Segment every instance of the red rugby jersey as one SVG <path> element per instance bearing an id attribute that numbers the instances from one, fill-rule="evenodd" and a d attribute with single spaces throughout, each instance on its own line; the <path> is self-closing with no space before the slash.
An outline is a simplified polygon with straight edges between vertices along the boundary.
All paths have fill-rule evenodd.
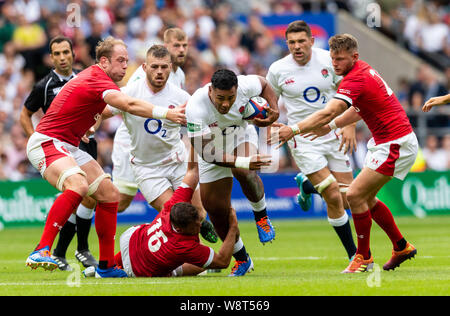
<path id="1" fill-rule="evenodd" d="M 141 225 L 132 235 L 129 242 L 129 253 L 132 269 L 136 277 L 158 277 L 169 276 L 172 271 L 184 263 L 189 263 L 197 266 L 206 268 L 212 261 L 215 251 L 211 248 L 201 244 L 198 235 L 185 235 L 178 233 L 174 230 L 170 221 L 170 212 L 174 204 L 181 202 L 190 202 L 194 191 L 190 188 L 180 186 L 174 193 L 171 199 L 165 203 L 163 209 L 152 222 L 153 223 Z"/>
<path id="2" fill-rule="evenodd" d="M 350 71 L 343 79 L 339 86 L 335 97 L 344 101 L 350 106 L 353 106 L 367 125 L 372 134 L 376 144 L 383 143 L 397 139 L 411 133 L 413 130 L 405 111 L 393 92 L 377 72 L 368 64 L 362 60 L 358 60 Z"/>
<path id="3" fill-rule="evenodd" d="M 50 136 L 78 147 L 81 139 L 88 129 L 93 126 L 101 114 L 106 105 L 103 99 L 105 91 L 112 90 L 120 90 L 119 88 L 103 70 L 97 65 L 93 65 L 84 70 L 66 84 L 54 99 L 46 113 L 36 128 L 36 131 L 45 135 Z"/>

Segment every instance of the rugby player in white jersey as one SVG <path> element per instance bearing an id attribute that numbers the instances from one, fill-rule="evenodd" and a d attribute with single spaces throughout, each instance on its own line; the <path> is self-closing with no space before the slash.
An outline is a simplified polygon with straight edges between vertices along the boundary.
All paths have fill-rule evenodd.
<path id="1" fill-rule="evenodd" d="M 122 212 L 126 210 L 134 198 L 138 190 L 137 182 L 131 169 L 130 159 L 131 139 L 127 127 L 123 121 L 115 133 L 112 155 L 113 168 L 112 173 L 113 182 L 119 190 L 120 194 L 119 208 L 118 211 Z M 181 67 L 185 62 L 188 49 L 188 39 L 184 31 L 179 28 L 169 28 L 164 33 L 164 46 L 169 50 L 171 61 L 171 69 L 168 82 L 180 88 L 184 89 L 185 85 L 185 76 Z M 208 241 L 214 243 L 217 241 L 217 236 L 211 223 L 205 219 L 202 223 L 201 235 Z M 139 79 L 146 78 L 147 76 L 142 64 L 132 75 L 128 81 L 128 85 L 132 84 Z M 200 195 L 198 190 L 195 191 L 192 203 L 202 211 L 202 218 L 206 218 L 206 213 L 200 202 Z M 160 211 L 166 199 L 167 198 L 163 197 L 159 200 L 155 200 L 151 204 L 156 210 Z"/>
<path id="2" fill-rule="evenodd" d="M 261 96 L 267 100 L 270 106 L 265 108 L 268 114 L 266 119 L 254 119 L 255 124 L 262 127 L 268 126 L 279 118 L 276 96 L 266 79 L 257 75 L 241 76 L 236 76 L 234 72 L 222 68 L 214 73 L 210 83 L 199 89 L 191 96 L 186 107 L 186 116 L 188 124 L 188 132 L 191 142 L 199 156 L 199 172 L 201 200 L 220 238 L 224 240 L 228 232 L 228 218 L 231 207 L 231 194 L 234 176 L 238 180 L 244 194 L 252 205 L 260 242 L 265 243 L 274 239 L 275 232 L 267 215 L 263 182 L 255 171 L 265 166 L 269 166 L 271 162 L 270 156 L 262 156 L 258 154 L 258 138 L 255 128 L 249 129 L 247 121 L 243 117 L 239 109 L 247 104 L 250 98 L 256 96 Z M 242 239 L 239 237 L 235 245 L 233 253 L 236 262 L 229 276 L 240 276 L 244 275 L 253 268 L 253 263 L 246 251 Z"/>
<path id="3" fill-rule="evenodd" d="M 303 209 L 307 210 L 310 205 L 307 200 L 311 198 L 310 193 L 320 193 L 327 205 L 328 221 L 334 228 L 346 250 L 348 257 L 351 258 L 356 252 L 348 216 L 344 208 L 348 208 L 345 192 L 353 179 L 352 170 L 347 156 L 344 152 L 351 152 L 354 147 L 354 134 L 355 124 L 338 131 L 333 130 L 328 134 L 313 140 L 297 135 L 289 143 L 290 150 L 301 172 L 296 178 L 300 189 L 299 202 Z M 335 95 L 338 84 L 342 78 L 336 75 L 333 68 L 329 51 L 313 47 L 314 41 L 310 28 L 305 22 L 300 20 L 290 23 L 285 32 L 286 40 L 290 54 L 272 64 L 269 69 L 266 77 L 278 96 L 281 96 L 286 106 L 289 125 L 302 120 L 311 114 L 325 107 L 326 103 Z"/>

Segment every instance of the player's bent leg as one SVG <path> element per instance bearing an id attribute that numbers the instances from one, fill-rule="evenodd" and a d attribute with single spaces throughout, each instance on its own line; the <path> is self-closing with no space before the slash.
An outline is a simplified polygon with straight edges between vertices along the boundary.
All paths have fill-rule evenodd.
<path id="1" fill-rule="evenodd" d="M 118 203 L 119 199 L 119 192 L 110 179 L 110 177 L 104 174 L 97 162 L 92 160 L 81 167 L 88 171 L 89 191 L 90 195 L 98 202 L 96 210 L 95 225 L 99 241 L 99 264 L 96 271 L 96 277 L 125 277 L 126 273 L 122 270 L 116 268 L 114 264 L 114 239 L 116 232 Z"/>
<path id="2" fill-rule="evenodd" d="M 258 234 L 260 241 L 264 244 L 275 239 L 275 230 L 271 223 L 267 213 L 264 190 L 264 186 L 261 179 L 255 171 L 236 168 L 237 169 L 232 169 L 233 174 L 240 184 L 241 187 L 244 194 L 247 198 L 252 207 L 256 224 Z"/>
<path id="3" fill-rule="evenodd" d="M 353 173 L 351 172 L 338 172 L 332 171 L 332 173 L 336 179 L 339 185 L 339 190 L 341 194 L 343 203 L 344 209 L 349 209 L 350 207 L 347 200 L 346 194 L 350 185 L 353 180 Z"/>
<path id="4" fill-rule="evenodd" d="M 84 172 L 79 168 L 71 157 L 65 157 L 57 160 L 47 167 L 43 176 L 54 186 L 65 191 L 57 197 L 48 214 L 43 233 L 38 245 L 26 260 L 26 264 L 32 268 L 42 267 L 47 270 L 51 270 L 56 269 L 58 265 L 51 257 L 50 250 L 57 235 L 68 219 L 72 215 L 73 210 L 77 208 L 86 192 L 88 187 Z"/>
<path id="5" fill-rule="evenodd" d="M 123 212 L 129 207 L 133 200 L 135 196 L 136 195 L 131 195 L 125 194 L 120 192 L 119 199 L 118 211 L 119 213 Z"/>
<path id="6" fill-rule="evenodd" d="M 356 251 L 356 246 L 353 239 L 349 218 L 343 206 L 342 198 L 337 180 L 332 174 L 328 168 L 324 168 L 316 172 L 309 174 L 308 177 L 317 190 L 321 194 L 327 205 L 328 221 L 335 231 L 346 251 L 348 258 L 352 258 Z"/>

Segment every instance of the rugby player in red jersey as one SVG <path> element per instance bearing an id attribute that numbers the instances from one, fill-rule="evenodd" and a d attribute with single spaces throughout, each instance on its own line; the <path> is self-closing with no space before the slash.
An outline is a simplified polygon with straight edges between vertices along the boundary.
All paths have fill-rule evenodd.
<path id="1" fill-rule="evenodd" d="M 232 256 L 238 230 L 237 218 L 234 210 L 230 211 L 228 222 L 230 227 L 218 253 L 215 253 L 213 249 L 200 243 L 199 236 L 201 224 L 200 212 L 191 203 L 192 196 L 198 184 L 199 179 L 197 162 L 195 160 L 195 151 L 192 146 L 186 174 L 183 179 L 183 183 L 176 189 L 169 201 L 165 203 L 162 210 L 150 224 L 131 227 L 120 236 L 120 251 L 116 256 L 116 263 L 124 269 L 129 277 L 155 277 L 196 275 L 208 268 L 215 269 L 223 269 L 228 267 Z"/>
<path id="2" fill-rule="evenodd" d="M 28 141 L 27 154 L 31 163 L 51 185 L 63 192 L 54 202 L 48 214 L 44 230 L 38 245 L 26 260 L 26 264 L 32 268 L 42 267 L 47 270 L 53 270 L 58 266 L 51 257 L 50 250 L 56 236 L 71 214 L 73 210 L 77 208 L 84 196 L 89 195 L 97 201 L 95 225 L 99 240 L 99 265 L 97 269 L 99 277 L 126 277 L 125 271 L 116 268 L 114 264 L 114 238 L 116 230 L 119 192 L 97 162 L 88 154 L 78 148 L 81 139 L 100 117 L 107 104 L 139 116 L 158 118 L 166 118 L 180 124 L 185 123 L 184 109 L 165 109 L 141 100 L 129 97 L 121 92 L 117 84 L 125 76 L 128 60 L 127 48 L 123 41 L 108 37 L 96 46 L 96 55 L 97 63 L 81 72 L 78 76 L 67 83 L 55 98 Z"/>
<path id="3" fill-rule="evenodd" d="M 351 210 L 358 239 L 357 252 L 343 273 L 353 273 L 362 272 L 370 269 L 374 261 L 370 251 L 370 235 L 372 223 L 372 219 L 386 232 L 393 245 L 392 258 L 382 267 L 386 270 L 394 269 L 407 259 L 414 257 L 417 251 L 413 245 L 407 242 L 399 230 L 389 209 L 385 204 L 376 198 L 378 191 L 393 177 L 403 180 L 414 163 L 418 149 L 418 142 L 405 111 L 387 84 L 375 70 L 365 62 L 359 59 L 357 40 L 351 34 L 341 34 L 330 37 L 329 44 L 333 67 L 337 75 L 344 76 L 333 99 L 329 101 L 325 108 L 311 115 L 299 123 L 287 126 L 278 123 L 279 131 L 273 131 L 270 142 L 280 141 L 282 144 L 297 134 L 321 136 L 333 129 L 339 128 L 358 121 L 362 118 L 371 132 L 373 137 L 368 143 L 368 151 L 365 162 L 365 166 L 351 184 L 347 193 L 347 197 Z"/>

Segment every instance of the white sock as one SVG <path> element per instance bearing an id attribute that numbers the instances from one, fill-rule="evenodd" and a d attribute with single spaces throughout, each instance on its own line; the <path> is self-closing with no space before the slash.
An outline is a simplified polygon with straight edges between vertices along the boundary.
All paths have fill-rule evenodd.
<path id="1" fill-rule="evenodd" d="M 234 246 L 233 253 L 234 254 L 236 253 L 242 249 L 244 245 L 242 240 L 240 236 L 237 242 L 236 242 Z"/>
<path id="2" fill-rule="evenodd" d="M 76 224 L 76 218 L 75 214 L 71 214 L 68 220 L 68 222 L 73 223 L 71 224 Z"/>
<path id="3" fill-rule="evenodd" d="M 266 207 L 265 195 L 264 195 L 261 200 L 257 202 L 253 202 L 249 201 L 249 202 L 251 205 L 254 212 L 257 212 L 262 211 L 267 208 Z"/>
<path id="4" fill-rule="evenodd" d="M 83 219 L 92 219 L 94 214 L 94 209 L 90 209 L 81 204 L 80 204 L 76 212 L 76 215 Z"/>
<path id="5" fill-rule="evenodd" d="M 345 213 L 344 214 L 342 217 L 335 219 L 328 218 L 329 223 L 334 227 L 337 227 L 342 226 L 346 224 L 348 220 L 348 215 L 349 214 Z"/>

